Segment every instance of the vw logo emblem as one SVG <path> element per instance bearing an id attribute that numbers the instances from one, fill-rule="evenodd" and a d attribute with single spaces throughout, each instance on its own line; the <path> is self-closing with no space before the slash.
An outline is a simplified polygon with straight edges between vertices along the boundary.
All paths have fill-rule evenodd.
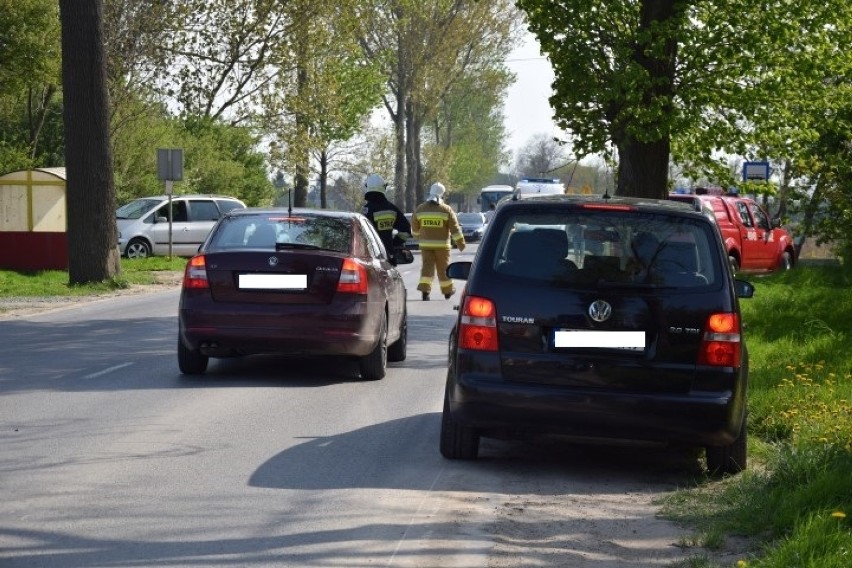
<path id="1" fill-rule="evenodd" d="M 597 322 L 603 322 L 609 319 L 612 313 L 612 307 L 608 302 L 601 300 L 597 300 L 590 305 L 588 312 L 590 317 Z"/>
<path id="2" fill-rule="evenodd" d="M 270 267 L 273 267 L 277 265 L 278 263 L 278 258 L 274 256 L 268 258 L 268 263 Z"/>

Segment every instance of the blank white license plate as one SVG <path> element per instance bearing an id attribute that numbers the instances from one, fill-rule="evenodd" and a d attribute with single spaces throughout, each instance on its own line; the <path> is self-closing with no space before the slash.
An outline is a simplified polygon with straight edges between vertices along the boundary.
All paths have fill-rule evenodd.
<path id="1" fill-rule="evenodd" d="M 555 348 L 602 348 L 632 350 L 645 350 L 645 331 L 600 331 L 578 330 L 555 330 L 554 344 Z"/>
<path id="2" fill-rule="evenodd" d="M 307 290 L 307 275 L 289 274 L 240 274 L 238 277 L 238 288 L 243 289 L 286 290 Z"/>

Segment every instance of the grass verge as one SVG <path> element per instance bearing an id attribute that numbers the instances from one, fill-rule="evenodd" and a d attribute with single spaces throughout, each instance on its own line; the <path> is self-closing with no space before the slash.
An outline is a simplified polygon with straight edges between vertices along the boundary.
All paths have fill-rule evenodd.
<path id="1" fill-rule="evenodd" d="M 125 289 L 134 284 L 151 284 L 157 282 L 156 273 L 163 271 L 183 271 L 186 263 L 186 259 L 177 257 L 152 257 L 143 259 L 121 259 L 121 273 L 113 279 L 104 282 L 82 285 L 70 285 L 68 272 L 56 270 L 31 272 L 0 270 L 0 297 L 80 296 L 94 294 L 121 289 Z"/>
<path id="2" fill-rule="evenodd" d="M 729 566 L 759 568 L 836 568 L 852 566 L 852 377 L 852 273 L 839 266 L 816 266 L 750 279 L 757 289 L 754 298 L 740 302 L 751 363 L 749 393 L 750 469 L 741 475 L 717 481 L 704 479 L 695 487 L 669 496 L 664 504 L 663 515 L 692 525 L 699 535 L 747 536 L 756 540 L 758 548 L 725 565 L 702 560 L 704 567 Z M 701 541 L 702 546 L 712 550 L 714 543 Z"/>

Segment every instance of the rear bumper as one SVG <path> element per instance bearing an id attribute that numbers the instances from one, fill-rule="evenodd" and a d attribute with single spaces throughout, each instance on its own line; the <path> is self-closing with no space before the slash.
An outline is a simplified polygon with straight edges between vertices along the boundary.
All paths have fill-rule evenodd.
<path id="1" fill-rule="evenodd" d="M 379 337 L 379 314 L 383 313 L 383 306 L 377 306 L 375 310 L 369 310 L 366 303 L 331 304 L 320 311 L 318 305 L 307 311 L 304 306 L 272 306 L 267 304 L 228 306 L 220 306 L 216 309 L 194 309 L 189 302 L 179 308 L 179 334 L 184 346 L 212 357 L 268 353 L 311 356 L 322 355 L 340 355 L 365 356 L 373 350 Z"/>
<path id="2" fill-rule="evenodd" d="M 726 445 L 732 443 L 739 433 L 745 408 L 745 385 L 734 392 L 653 393 L 571 388 L 502 381 L 497 375 L 465 373 L 455 378 L 451 374 L 447 386 L 450 408 L 453 418 L 458 423 L 478 430 L 485 435 L 514 437 L 530 434 L 547 434 L 606 439 L 630 440 L 701 445 Z"/>

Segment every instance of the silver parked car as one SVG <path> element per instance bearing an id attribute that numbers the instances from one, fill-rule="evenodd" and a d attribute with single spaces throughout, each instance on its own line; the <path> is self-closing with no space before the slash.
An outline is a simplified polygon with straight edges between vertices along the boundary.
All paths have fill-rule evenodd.
<path id="1" fill-rule="evenodd" d="M 167 195 L 135 199 L 116 210 L 120 253 L 129 258 L 143 258 L 153 255 L 169 255 L 169 199 Z M 171 253 L 176 256 L 190 256 L 194 255 L 220 217 L 229 211 L 246 207 L 242 201 L 232 197 L 213 195 L 182 195 L 171 197 Z"/>

